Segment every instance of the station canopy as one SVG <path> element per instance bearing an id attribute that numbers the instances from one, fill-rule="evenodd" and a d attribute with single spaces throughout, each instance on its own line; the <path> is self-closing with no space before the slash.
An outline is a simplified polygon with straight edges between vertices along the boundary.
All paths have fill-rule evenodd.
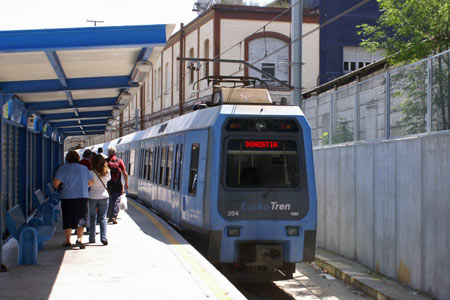
<path id="1" fill-rule="evenodd" d="M 40 118 L 54 130 L 65 136 L 103 134 L 118 116 L 125 106 L 129 103 L 152 68 L 152 64 L 160 55 L 168 37 L 174 29 L 174 25 L 145 25 L 139 26 L 99 27 L 59 29 L 0 31 L 0 96 L 13 98 L 22 103 L 25 109 Z"/>

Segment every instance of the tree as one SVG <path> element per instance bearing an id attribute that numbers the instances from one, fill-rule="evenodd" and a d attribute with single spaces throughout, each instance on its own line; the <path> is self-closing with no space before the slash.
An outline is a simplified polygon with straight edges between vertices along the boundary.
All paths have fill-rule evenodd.
<path id="1" fill-rule="evenodd" d="M 361 45 L 371 51 L 383 48 L 386 52 L 387 60 L 390 65 L 406 64 L 414 62 L 444 51 L 450 48 L 450 0 L 377 0 L 382 13 L 376 25 L 365 24 L 358 26 L 360 35 L 364 36 Z M 401 119 L 396 125 L 405 129 L 407 134 L 417 133 L 425 131 L 424 117 L 426 113 L 426 102 L 421 100 L 427 97 L 417 97 L 424 91 L 424 87 L 418 87 L 417 80 L 413 73 L 409 73 L 410 69 L 405 69 L 400 80 L 403 100 L 399 106 L 394 107 L 394 111 L 400 111 L 402 115 Z M 450 74 L 449 70 L 450 62 L 450 54 L 445 54 L 432 60 L 432 118 L 433 130 L 443 130 L 450 129 Z"/>
<path id="2" fill-rule="evenodd" d="M 364 24 L 357 27 L 362 30 L 357 32 L 365 37 L 362 41 L 361 45 L 372 51 L 379 49 L 385 49 L 389 63 L 392 64 L 408 63 L 422 59 L 430 55 L 439 53 L 450 48 L 450 0 L 378 0 L 380 9 L 383 13 L 375 25 Z"/>

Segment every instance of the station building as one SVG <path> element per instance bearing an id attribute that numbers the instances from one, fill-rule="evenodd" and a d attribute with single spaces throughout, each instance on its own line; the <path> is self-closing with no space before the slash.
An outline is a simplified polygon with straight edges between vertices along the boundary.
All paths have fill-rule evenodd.
<path id="1" fill-rule="evenodd" d="M 154 50 L 149 60 L 151 62 L 146 78 L 138 90 L 126 95 L 127 100 L 123 100 L 125 107 L 106 135 L 87 137 L 86 145 L 96 144 L 122 136 L 134 131 L 144 129 L 190 111 L 194 105 L 211 96 L 213 91 L 213 83 L 201 79 L 210 76 L 252 76 L 263 80 L 267 83 L 273 102 L 280 103 L 284 97 L 289 102 L 291 90 L 287 86 L 291 85 L 290 76 L 290 48 L 291 16 L 288 10 L 282 7 L 262 7 L 214 4 L 207 9 L 191 22 L 182 27 L 168 39 L 167 43 L 158 57 Z M 305 38 L 303 45 L 303 89 L 309 89 L 316 86 L 316 79 L 319 75 L 319 29 Z M 319 28 L 319 17 L 317 11 L 304 8 L 303 33 Z M 251 65 L 276 77 L 279 81 L 274 81 L 242 63 L 206 62 L 189 61 L 189 59 L 217 58 L 227 60 L 255 62 Z M 273 51 L 285 46 L 280 52 Z M 187 60 L 177 60 L 182 57 Z"/>
<path id="2" fill-rule="evenodd" d="M 135 89 L 122 101 L 126 104 L 114 124 L 105 136 L 93 136 L 85 140 L 77 140 L 72 144 L 97 144 L 153 125 L 190 111 L 194 105 L 211 96 L 214 83 L 201 79 L 210 76 L 250 76 L 260 78 L 268 84 L 272 99 L 277 103 L 286 100 L 288 104 L 290 100 L 290 90 L 281 83 L 270 79 L 257 71 L 238 63 L 200 62 L 185 60 L 181 61 L 177 58 L 244 60 L 249 63 L 255 62 L 255 67 L 271 74 L 282 82 L 290 86 L 290 34 L 291 15 L 286 9 L 291 1 L 274 1 L 265 7 L 214 4 L 221 1 L 205 1 L 196 1 L 194 9 L 198 11 L 198 17 L 173 34 L 161 52 L 154 51 L 150 59 L 151 65 L 148 69 L 148 76 L 139 89 Z M 358 35 L 356 26 L 363 23 L 375 24 L 380 14 L 377 2 L 373 1 L 360 5 L 360 1 L 305 0 L 303 4 L 303 34 L 308 34 L 303 41 L 302 89 L 306 91 L 373 63 L 383 58 L 383 52 L 369 53 L 359 46 L 362 37 Z M 264 56 L 283 46 L 287 47 L 272 55 Z M 325 24 L 334 19 L 331 25 Z M 343 15 L 348 10 L 352 10 Z"/>

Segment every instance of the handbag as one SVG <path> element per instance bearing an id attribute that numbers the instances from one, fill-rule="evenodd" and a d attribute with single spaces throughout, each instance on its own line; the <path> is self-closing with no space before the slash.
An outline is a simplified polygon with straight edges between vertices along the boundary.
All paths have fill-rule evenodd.
<path id="1" fill-rule="evenodd" d="M 119 201 L 119 206 L 120 210 L 127 210 L 128 208 L 127 201 L 127 197 L 125 193 L 121 194 Z"/>
<path id="2" fill-rule="evenodd" d="M 94 172 L 97 176 L 107 192 L 108 192 L 109 198 L 110 196 L 109 192 L 107 188 L 99 176 L 96 170 L 93 170 Z"/>

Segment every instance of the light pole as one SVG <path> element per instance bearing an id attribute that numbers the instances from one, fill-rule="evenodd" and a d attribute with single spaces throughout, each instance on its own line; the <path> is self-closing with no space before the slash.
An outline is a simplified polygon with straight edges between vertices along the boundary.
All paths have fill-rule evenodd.
<path id="1" fill-rule="evenodd" d="M 291 41 L 296 41 L 291 44 L 292 61 L 291 59 L 291 72 L 292 84 L 293 88 L 291 94 L 292 103 L 297 106 L 302 106 L 302 66 L 301 68 L 302 60 L 302 42 L 301 38 L 302 34 L 302 26 L 303 4 L 303 0 L 291 0 Z"/>

